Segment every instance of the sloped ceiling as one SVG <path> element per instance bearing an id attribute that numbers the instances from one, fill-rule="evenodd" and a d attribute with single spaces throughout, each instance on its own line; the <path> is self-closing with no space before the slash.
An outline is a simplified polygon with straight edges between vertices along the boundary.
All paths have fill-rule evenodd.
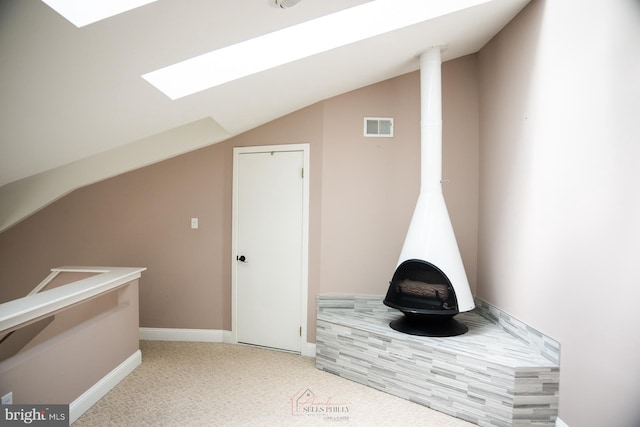
<path id="1" fill-rule="evenodd" d="M 368 2 L 364 0 L 303 0 L 296 6 L 287 10 L 276 7 L 273 0 L 162 0 L 81 28 L 76 27 L 40 0 L 0 0 L 0 231 L 52 199 L 74 188 L 69 182 L 26 209 L 19 209 L 21 196 L 39 186 L 37 177 L 56 180 L 54 171 L 108 153 L 115 168 L 111 175 L 122 172 L 113 156 L 116 152 L 128 157 L 136 145 L 139 159 L 131 163 L 131 168 L 220 141 L 324 99 L 418 69 L 417 55 L 429 46 L 442 43 L 448 46 L 442 57 L 445 61 L 476 52 L 523 8 L 530 0 L 487 0 L 476 6 L 284 65 L 173 101 L 142 79 L 141 75 L 188 58 L 340 10 Z M 150 140 L 192 125 L 203 129 L 198 143 L 177 140 L 163 153 L 150 154 L 145 161 L 145 149 L 153 150 Z M 106 170 L 88 180 L 94 181 L 111 174 Z M 76 186 L 87 185 L 87 179 L 78 178 Z M 456 3 L 452 0 L 430 0 L 436 2 Z M 403 0 L 398 0 L 398 7 L 403 7 Z"/>

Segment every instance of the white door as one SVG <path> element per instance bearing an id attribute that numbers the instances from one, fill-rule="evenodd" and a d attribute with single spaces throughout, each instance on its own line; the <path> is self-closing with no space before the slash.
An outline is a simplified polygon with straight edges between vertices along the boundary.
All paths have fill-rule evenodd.
<path id="1" fill-rule="evenodd" d="M 302 350 L 302 327 L 306 325 L 306 269 L 302 258 L 305 252 L 306 222 L 305 189 L 303 173 L 305 162 L 305 153 L 301 150 L 284 151 L 287 146 L 271 146 L 269 151 L 255 151 L 237 148 L 234 154 L 236 203 L 234 207 L 236 219 L 235 230 L 235 316 L 236 336 L 238 342 L 298 352 Z M 258 150 L 262 147 L 253 147 Z"/>

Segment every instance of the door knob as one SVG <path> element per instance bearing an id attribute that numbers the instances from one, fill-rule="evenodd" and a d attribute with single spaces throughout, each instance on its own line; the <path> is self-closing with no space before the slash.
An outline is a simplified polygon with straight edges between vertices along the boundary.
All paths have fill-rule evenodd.
<path id="1" fill-rule="evenodd" d="M 246 257 L 243 255 L 239 256 L 237 256 L 236 259 L 241 262 L 245 262 L 246 264 Z"/>

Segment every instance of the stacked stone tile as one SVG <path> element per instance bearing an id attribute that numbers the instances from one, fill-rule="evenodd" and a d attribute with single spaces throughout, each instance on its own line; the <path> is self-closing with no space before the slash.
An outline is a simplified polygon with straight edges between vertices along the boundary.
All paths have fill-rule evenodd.
<path id="1" fill-rule="evenodd" d="M 317 304 L 316 364 L 318 368 L 482 426 L 553 426 L 557 417 L 559 381 L 559 344 L 555 341 L 483 301 L 477 301 L 478 308 L 471 312 L 460 314 L 455 318 L 469 326 L 469 332 L 458 337 L 436 338 L 407 335 L 391 329 L 387 323 L 403 314 L 383 305 L 381 296 L 318 296 Z"/>

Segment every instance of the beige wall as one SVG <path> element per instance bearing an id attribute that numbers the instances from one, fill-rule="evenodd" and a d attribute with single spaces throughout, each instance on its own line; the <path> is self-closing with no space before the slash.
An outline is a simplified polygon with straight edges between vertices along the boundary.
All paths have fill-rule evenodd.
<path id="1" fill-rule="evenodd" d="M 330 99 L 324 103 L 324 142 L 323 147 L 321 267 L 322 271 L 321 293 L 337 293 L 384 294 L 395 268 L 419 190 L 420 100 L 418 72 L 407 75 Z M 394 138 L 364 138 L 363 133 L 363 120 L 365 116 L 394 117 Z"/>
<path id="2" fill-rule="evenodd" d="M 443 178 L 450 182 L 443 184 L 443 191 L 458 243 L 472 292 L 475 296 L 477 280 L 479 183 L 479 153 L 480 149 L 479 116 L 479 93 L 477 76 L 478 68 L 477 55 L 470 55 L 455 61 L 444 63 L 442 77 L 443 93 Z"/>
<path id="3" fill-rule="evenodd" d="M 385 294 L 397 263 L 418 195 L 420 183 L 420 106 L 419 71 L 330 99 L 324 103 L 323 179 L 322 184 L 322 241 L 321 264 L 323 273 L 321 293 Z M 474 55 L 443 63 L 443 177 L 451 180 L 443 188 L 471 286 L 475 290 L 477 248 L 478 166 L 478 107 L 476 73 L 477 61 Z M 365 138 L 362 129 L 364 116 L 394 117 L 394 138 Z"/>
<path id="4" fill-rule="evenodd" d="M 308 340 L 315 341 L 315 295 L 328 292 L 383 294 L 392 275 L 419 191 L 419 77 L 417 72 L 373 85 L 315 104 L 226 141 L 77 190 L 0 234 L 0 294 L 7 299 L 23 296 L 48 273 L 49 267 L 63 265 L 110 265 L 147 267 L 140 285 L 140 326 L 162 328 L 231 329 L 231 233 L 232 147 L 309 142 L 311 147 L 310 255 Z M 476 58 L 472 56 L 443 64 L 444 106 L 444 173 L 451 181 L 444 190 L 473 288 L 475 284 L 478 139 Z M 364 138 L 362 134 L 363 116 L 391 116 L 395 118 L 395 139 Z M 190 217 L 199 217 L 199 230 L 190 229 Z"/>
<path id="5" fill-rule="evenodd" d="M 561 342 L 560 418 L 571 427 L 632 426 L 640 424 L 640 368 L 639 309 L 640 289 L 635 259 L 640 252 L 640 149 L 637 122 L 640 112 L 640 57 L 638 49 L 640 37 L 640 2 L 629 0 L 600 1 L 534 1 L 509 25 L 479 53 L 481 114 L 480 209 L 478 272 L 478 295 Z"/>

